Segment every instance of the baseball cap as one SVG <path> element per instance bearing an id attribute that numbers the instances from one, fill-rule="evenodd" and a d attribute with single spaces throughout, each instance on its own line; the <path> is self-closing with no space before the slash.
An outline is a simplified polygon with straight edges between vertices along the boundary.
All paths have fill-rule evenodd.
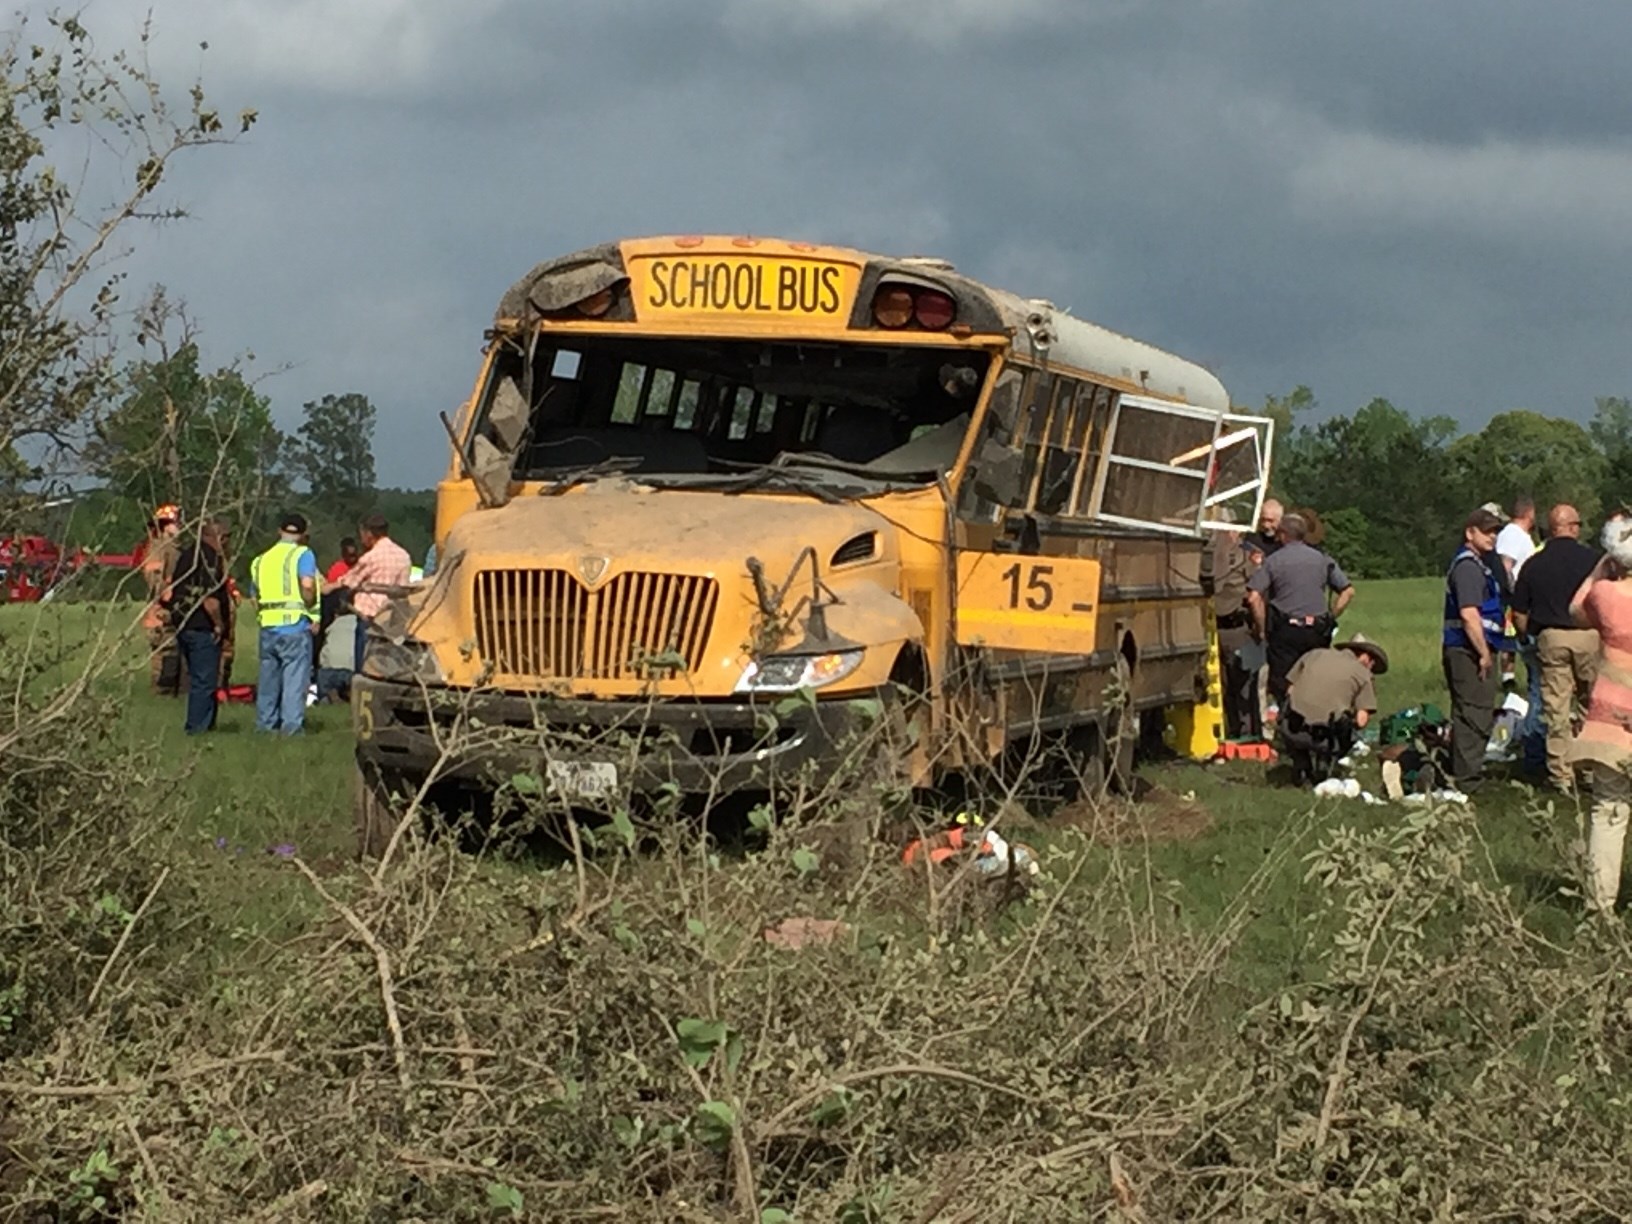
<path id="1" fill-rule="evenodd" d="M 1493 516 L 1498 520 L 1499 524 L 1504 524 L 1509 521 L 1509 516 L 1504 512 L 1499 504 L 1495 502 L 1486 502 L 1480 508 L 1480 510 Z"/>
<path id="2" fill-rule="evenodd" d="M 280 531 L 292 534 L 305 534 L 308 529 L 308 521 L 304 516 L 298 513 L 291 512 L 280 516 Z"/>
<path id="3" fill-rule="evenodd" d="M 1482 506 L 1471 514 L 1466 521 L 1466 528 L 1492 533 L 1499 531 L 1504 521 L 1500 515 L 1488 506 Z"/>

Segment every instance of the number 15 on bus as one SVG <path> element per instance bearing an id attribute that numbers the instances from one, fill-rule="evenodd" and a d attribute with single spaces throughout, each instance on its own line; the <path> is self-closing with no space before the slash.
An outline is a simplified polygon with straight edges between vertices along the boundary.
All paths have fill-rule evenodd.
<path id="1" fill-rule="evenodd" d="M 1089 654 L 1095 649 L 1101 570 L 1098 560 L 1072 557 L 999 554 L 968 551 L 958 555 L 957 638 L 960 643 L 1010 649 Z"/>

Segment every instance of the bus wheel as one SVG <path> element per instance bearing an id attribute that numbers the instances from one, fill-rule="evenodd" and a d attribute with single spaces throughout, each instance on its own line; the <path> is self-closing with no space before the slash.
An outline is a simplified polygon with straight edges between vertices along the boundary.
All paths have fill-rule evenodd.
<path id="1" fill-rule="evenodd" d="M 1100 725 L 1096 722 L 1090 722 L 1071 728 L 1066 734 L 1064 746 L 1064 798 L 1067 803 L 1085 801 L 1091 804 L 1099 804 L 1105 798 L 1109 773 L 1105 742 Z"/>
<path id="2" fill-rule="evenodd" d="M 1133 703 L 1131 670 L 1125 658 L 1119 656 L 1107 698 L 1107 712 L 1104 724 L 1105 766 L 1109 788 L 1119 794 L 1132 795 L 1134 787 L 1134 773 L 1141 730 L 1141 718 Z"/>
<path id="3" fill-rule="evenodd" d="M 928 704 L 912 690 L 902 687 L 883 699 L 880 718 L 867 732 L 866 773 L 889 794 L 907 794 L 913 790 L 917 781 L 917 763 L 926 746 L 929 724 Z"/>
<path id="4" fill-rule="evenodd" d="M 931 705 L 926 693 L 927 681 L 921 660 L 914 654 L 897 661 L 881 703 L 880 718 L 866 733 L 869 739 L 869 753 L 876 775 L 884 778 L 892 791 L 909 792 L 927 781 L 933 771 L 930 739 L 932 726 Z"/>
<path id="5" fill-rule="evenodd" d="M 389 777 L 376 766 L 358 761 L 355 768 L 353 797 L 356 832 L 356 850 L 359 858 L 379 858 L 383 856 L 395 831 L 398 819 L 390 804 L 391 789 Z"/>

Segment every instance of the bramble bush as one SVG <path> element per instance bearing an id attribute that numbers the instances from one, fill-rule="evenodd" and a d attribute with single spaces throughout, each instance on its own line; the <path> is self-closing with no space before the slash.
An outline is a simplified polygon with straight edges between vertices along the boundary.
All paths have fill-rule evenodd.
<path id="1" fill-rule="evenodd" d="M 49 769 L 8 770 L 0 789 L 5 928 L 1 943 L 0 1218 L 131 1219 L 962 1221 L 1000 1219 L 1611 1220 L 1632 1197 L 1626 1080 L 1632 1000 L 1621 928 L 1584 927 L 1562 942 L 1531 931 L 1495 879 L 1470 811 L 1423 809 L 1371 830 L 1292 828 L 1217 925 L 1192 928 L 1142 848 L 1080 821 L 1037 836 L 1044 870 L 1028 889 L 962 869 L 905 870 L 881 824 L 886 804 L 863 769 L 755 810 L 746 847 L 689 818 L 676 800 L 612 806 L 599 820 L 560 812 L 536 780 L 517 777 L 461 836 L 426 837 L 413 814 L 387 863 L 284 865 L 313 906 L 275 946 L 224 940 L 191 854 L 167 838 L 160 781 L 136 775 L 86 717 Z M 1235 952 L 1273 881 L 1300 869 L 1317 910 L 1309 931 L 1325 952 L 1298 980 L 1251 998 Z"/>

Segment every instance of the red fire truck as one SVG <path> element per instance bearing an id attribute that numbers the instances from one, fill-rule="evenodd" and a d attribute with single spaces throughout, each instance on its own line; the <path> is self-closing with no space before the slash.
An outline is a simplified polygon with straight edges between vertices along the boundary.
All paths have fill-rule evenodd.
<path id="1" fill-rule="evenodd" d="M 87 567 L 96 566 L 117 569 L 133 569 L 139 562 L 139 554 L 90 553 L 80 547 L 68 551 L 44 535 L 19 535 L 0 539 L 0 590 L 6 602 L 38 602 L 47 598 Z"/>

